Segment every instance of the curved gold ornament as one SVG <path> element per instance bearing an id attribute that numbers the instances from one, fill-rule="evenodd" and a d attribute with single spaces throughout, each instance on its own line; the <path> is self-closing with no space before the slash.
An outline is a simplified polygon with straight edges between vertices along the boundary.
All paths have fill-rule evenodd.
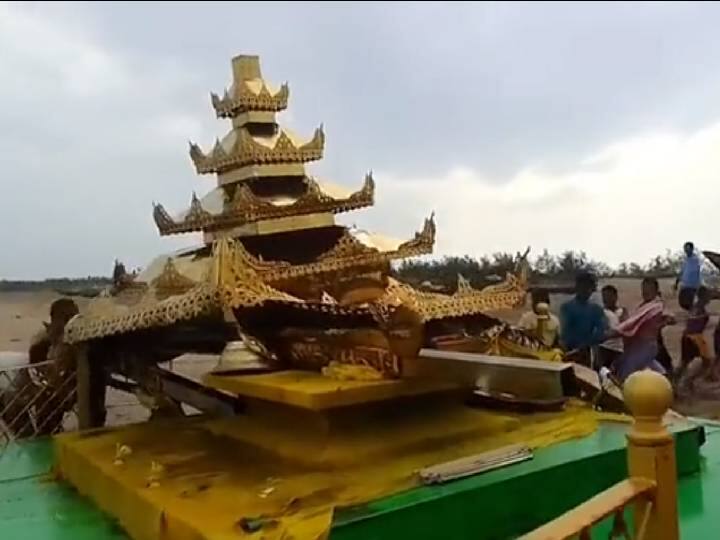
<path id="1" fill-rule="evenodd" d="M 153 217 L 161 235 L 166 235 L 241 226 L 263 220 L 326 212 L 336 214 L 374 205 L 375 184 L 371 174 L 367 174 L 362 188 L 344 198 L 336 199 L 326 194 L 314 179 L 306 177 L 304 181 L 306 188 L 306 192 L 291 204 L 277 205 L 254 194 L 246 184 L 239 185 L 224 211 L 219 214 L 212 214 L 206 211 L 193 193 L 190 210 L 182 220 L 177 221 L 173 219 L 161 204 L 154 204 Z"/>
<path id="2" fill-rule="evenodd" d="M 218 173 L 228 170 L 253 164 L 257 165 L 277 163 L 302 163 L 322 159 L 323 155 L 325 137 L 322 126 L 317 128 L 311 140 L 303 144 L 297 145 L 286 132 L 282 130 L 272 146 L 267 146 L 257 141 L 246 128 L 236 128 L 236 138 L 231 148 L 227 150 L 217 141 L 211 153 L 205 154 L 196 143 L 190 143 L 190 156 L 199 174 Z"/>
<path id="3" fill-rule="evenodd" d="M 252 111 L 259 111 L 278 112 L 287 109 L 289 97 L 289 85 L 285 83 L 273 94 L 264 81 L 259 91 L 255 92 L 244 82 L 235 85 L 232 92 L 226 89 L 221 97 L 211 92 L 211 102 L 218 118 L 231 118 L 241 113 Z"/>

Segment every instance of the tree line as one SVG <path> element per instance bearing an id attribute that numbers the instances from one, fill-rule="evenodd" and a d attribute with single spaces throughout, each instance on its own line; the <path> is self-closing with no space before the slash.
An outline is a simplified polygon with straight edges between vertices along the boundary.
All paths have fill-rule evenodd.
<path id="1" fill-rule="evenodd" d="M 101 289 L 113 283 L 111 277 L 97 276 L 89 276 L 82 278 L 51 278 L 43 280 L 0 280 L 0 292 L 31 292 L 43 290 L 74 291 L 80 291 L 88 289 Z"/>
<path id="2" fill-rule="evenodd" d="M 676 276 L 680 270 L 683 260 L 683 252 L 672 252 L 668 250 L 664 255 L 657 255 L 644 265 L 633 262 L 625 263 L 612 267 L 604 262 L 591 259 L 585 252 L 568 250 L 555 256 L 545 249 L 540 255 L 528 261 L 532 272 L 532 281 L 538 284 L 550 282 L 557 283 L 571 283 L 577 273 L 582 270 L 590 271 L 603 278 L 614 277 L 640 278 L 650 276 L 659 278 Z M 478 258 L 467 256 L 459 257 L 455 256 L 432 260 L 405 260 L 393 269 L 394 276 L 416 286 L 432 287 L 444 290 L 454 290 L 459 275 L 463 276 L 475 287 L 482 287 L 502 279 L 507 272 L 512 272 L 516 269 L 517 255 L 505 252 L 500 252 Z"/>
<path id="3" fill-rule="evenodd" d="M 516 268 L 518 255 L 506 252 L 498 252 L 478 258 L 467 256 L 453 256 L 430 260 L 406 260 L 392 268 L 392 274 L 399 279 L 416 286 L 426 285 L 444 290 L 455 290 L 458 275 L 462 275 L 473 287 L 482 287 L 502 279 L 507 272 L 513 272 Z M 663 277 L 673 277 L 678 274 L 683 260 L 683 252 L 668 252 L 654 257 L 644 265 L 633 262 L 620 264 L 616 267 L 591 259 L 585 252 L 568 250 L 556 256 L 545 250 L 536 257 L 529 260 L 532 273 L 531 281 L 538 284 L 546 282 L 557 283 L 570 283 L 579 270 L 589 270 L 601 277 L 622 277 L 641 278 L 646 276 Z M 28 292 L 41 290 L 78 291 L 100 289 L 112 284 L 112 278 L 108 276 L 89 276 L 82 278 L 52 278 L 38 281 L 26 280 L 0 280 L 0 292 Z"/>

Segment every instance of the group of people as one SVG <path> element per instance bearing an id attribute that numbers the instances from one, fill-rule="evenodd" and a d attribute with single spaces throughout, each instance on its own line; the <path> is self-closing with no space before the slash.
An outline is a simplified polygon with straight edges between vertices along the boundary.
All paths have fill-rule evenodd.
<path id="1" fill-rule="evenodd" d="M 692 387 L 699 376 L 714 380 L 717 376 L 713 352 L 704 335 L 710 316 L 707 310 L 708 303 L 713 299 L 714 293 L 702 285 L 700 260 L 692 243 L 688 242 L 684 245 L 685 258 L 682 269 L 675 283 L 679 304 L 685 313 L 679 318 L 666 310 L 657 279 L 650 277 L 643 278 L 641 285 L 641 302 L 631 312 L 620 306 L 617 289 L 609 284 L 601 289 L 602 306 L 591 299 L 597 288 L 597 278 L 590 272 L 581 272 L 576 276 L 574 297 L 561 305 L 558 318 L 549 312 L 549 296 L 546 291 L 536 289 L 531 292 L 533 310 L 522 316 L 518 326 L 533 333 L 547 346 L 564 348 L 566 359 L 590 366 L 621 384 L 634 372 L 644 369 L 651 369 L 667 375 L 671 380 L 679 382 L 691 361 L 697 358 L 702 358 L 703 368 L 686 381 Z M 676 370 L 665 346 L 662 331 L 665 326 L 677 324 L 681 317 L 685 323 L 681 345 L 681 356 L 679 366 Z M 715 332 L 715 350 L 720 350 L 720 327 Z"/>

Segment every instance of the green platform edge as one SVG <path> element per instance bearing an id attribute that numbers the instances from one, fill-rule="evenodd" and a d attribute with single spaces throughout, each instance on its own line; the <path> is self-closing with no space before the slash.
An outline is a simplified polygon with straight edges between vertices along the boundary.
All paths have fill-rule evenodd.
<path id="1" fill-rule="evenodd" d="M 336 511 L 332 540 L 370 540 L 392 538 L 475 540 L 505 540 L 519 536 L 558 516 L 627 477 L 626 440 L 627 424 L 604 423 L 593 435 L 537 450 L 532 460 L 480 475 L 438 486 L 417 488 L 372 502 L 364 506 Z M 700 448 L 706 437 L 712 436 L 719 441 L 714 447 L 716 455 L 720 458 L 720 427 L 708 426 L 695 422 L 684 422 L 672 429 L 675 436 L 678 473 L 682 484 L 702 475 L 704 471 Z M 608 538 L 602 533 L 606 525 L 595 531 L 596 538 Z M 698 505 L 689 505 L 691 513 Z M 681 510 L 686 506 L 681 500 Z M 720 459 L 717 468 L 720 475 Z"/>
<path id="2" fill-rule="evenodd" d="M 504 540 L 516 537 L 557 516 L 626 477 L 625 440 L 626 425 L 604 423 L 593 435 L 538 450 L 532 460 L 440 486 L 416 488 L 374 501 L 361 507 L 337 509 L 331 540 L 440 539 Z M 96 540 L 127 540 L 127 536 L 112 520 L 66 484 L 53 481 L 49 475 L 53 460 L 53 445 L 50 439 L 22 443 L 0 454 L 0 537 L 9 539 Z M 702 421 L 690 421 L 674 428 L 680 481 L 679 498 L 682 539 L 716 538 L 720 525 L 720 454 L 720 425 Z M 607 539 L 606 525 L 595 531 L 594 537 Z"/>

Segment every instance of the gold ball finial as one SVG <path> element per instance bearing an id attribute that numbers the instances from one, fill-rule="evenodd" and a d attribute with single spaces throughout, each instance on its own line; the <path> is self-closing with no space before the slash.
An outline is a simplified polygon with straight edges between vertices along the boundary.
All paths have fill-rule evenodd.
<path id="1" fill-rule="evenodd" d="M 672 404 L 673 400 L 673 391 L 671 385 L 666 377 L 652 370 L 646 369 L 634 373 L 626 380 L 623 386 L 624 401 L 634 418 L 647 420 L 654 419 L 660 420 Z"/>
<path id="2" fill-rule="evenodd" d="M 550 309 L 548 304 L 544 302 L 541 302 L 537 304 L 536 303 L 535 310 L 538 316 L 547 317 L 549 313 Z"/>

